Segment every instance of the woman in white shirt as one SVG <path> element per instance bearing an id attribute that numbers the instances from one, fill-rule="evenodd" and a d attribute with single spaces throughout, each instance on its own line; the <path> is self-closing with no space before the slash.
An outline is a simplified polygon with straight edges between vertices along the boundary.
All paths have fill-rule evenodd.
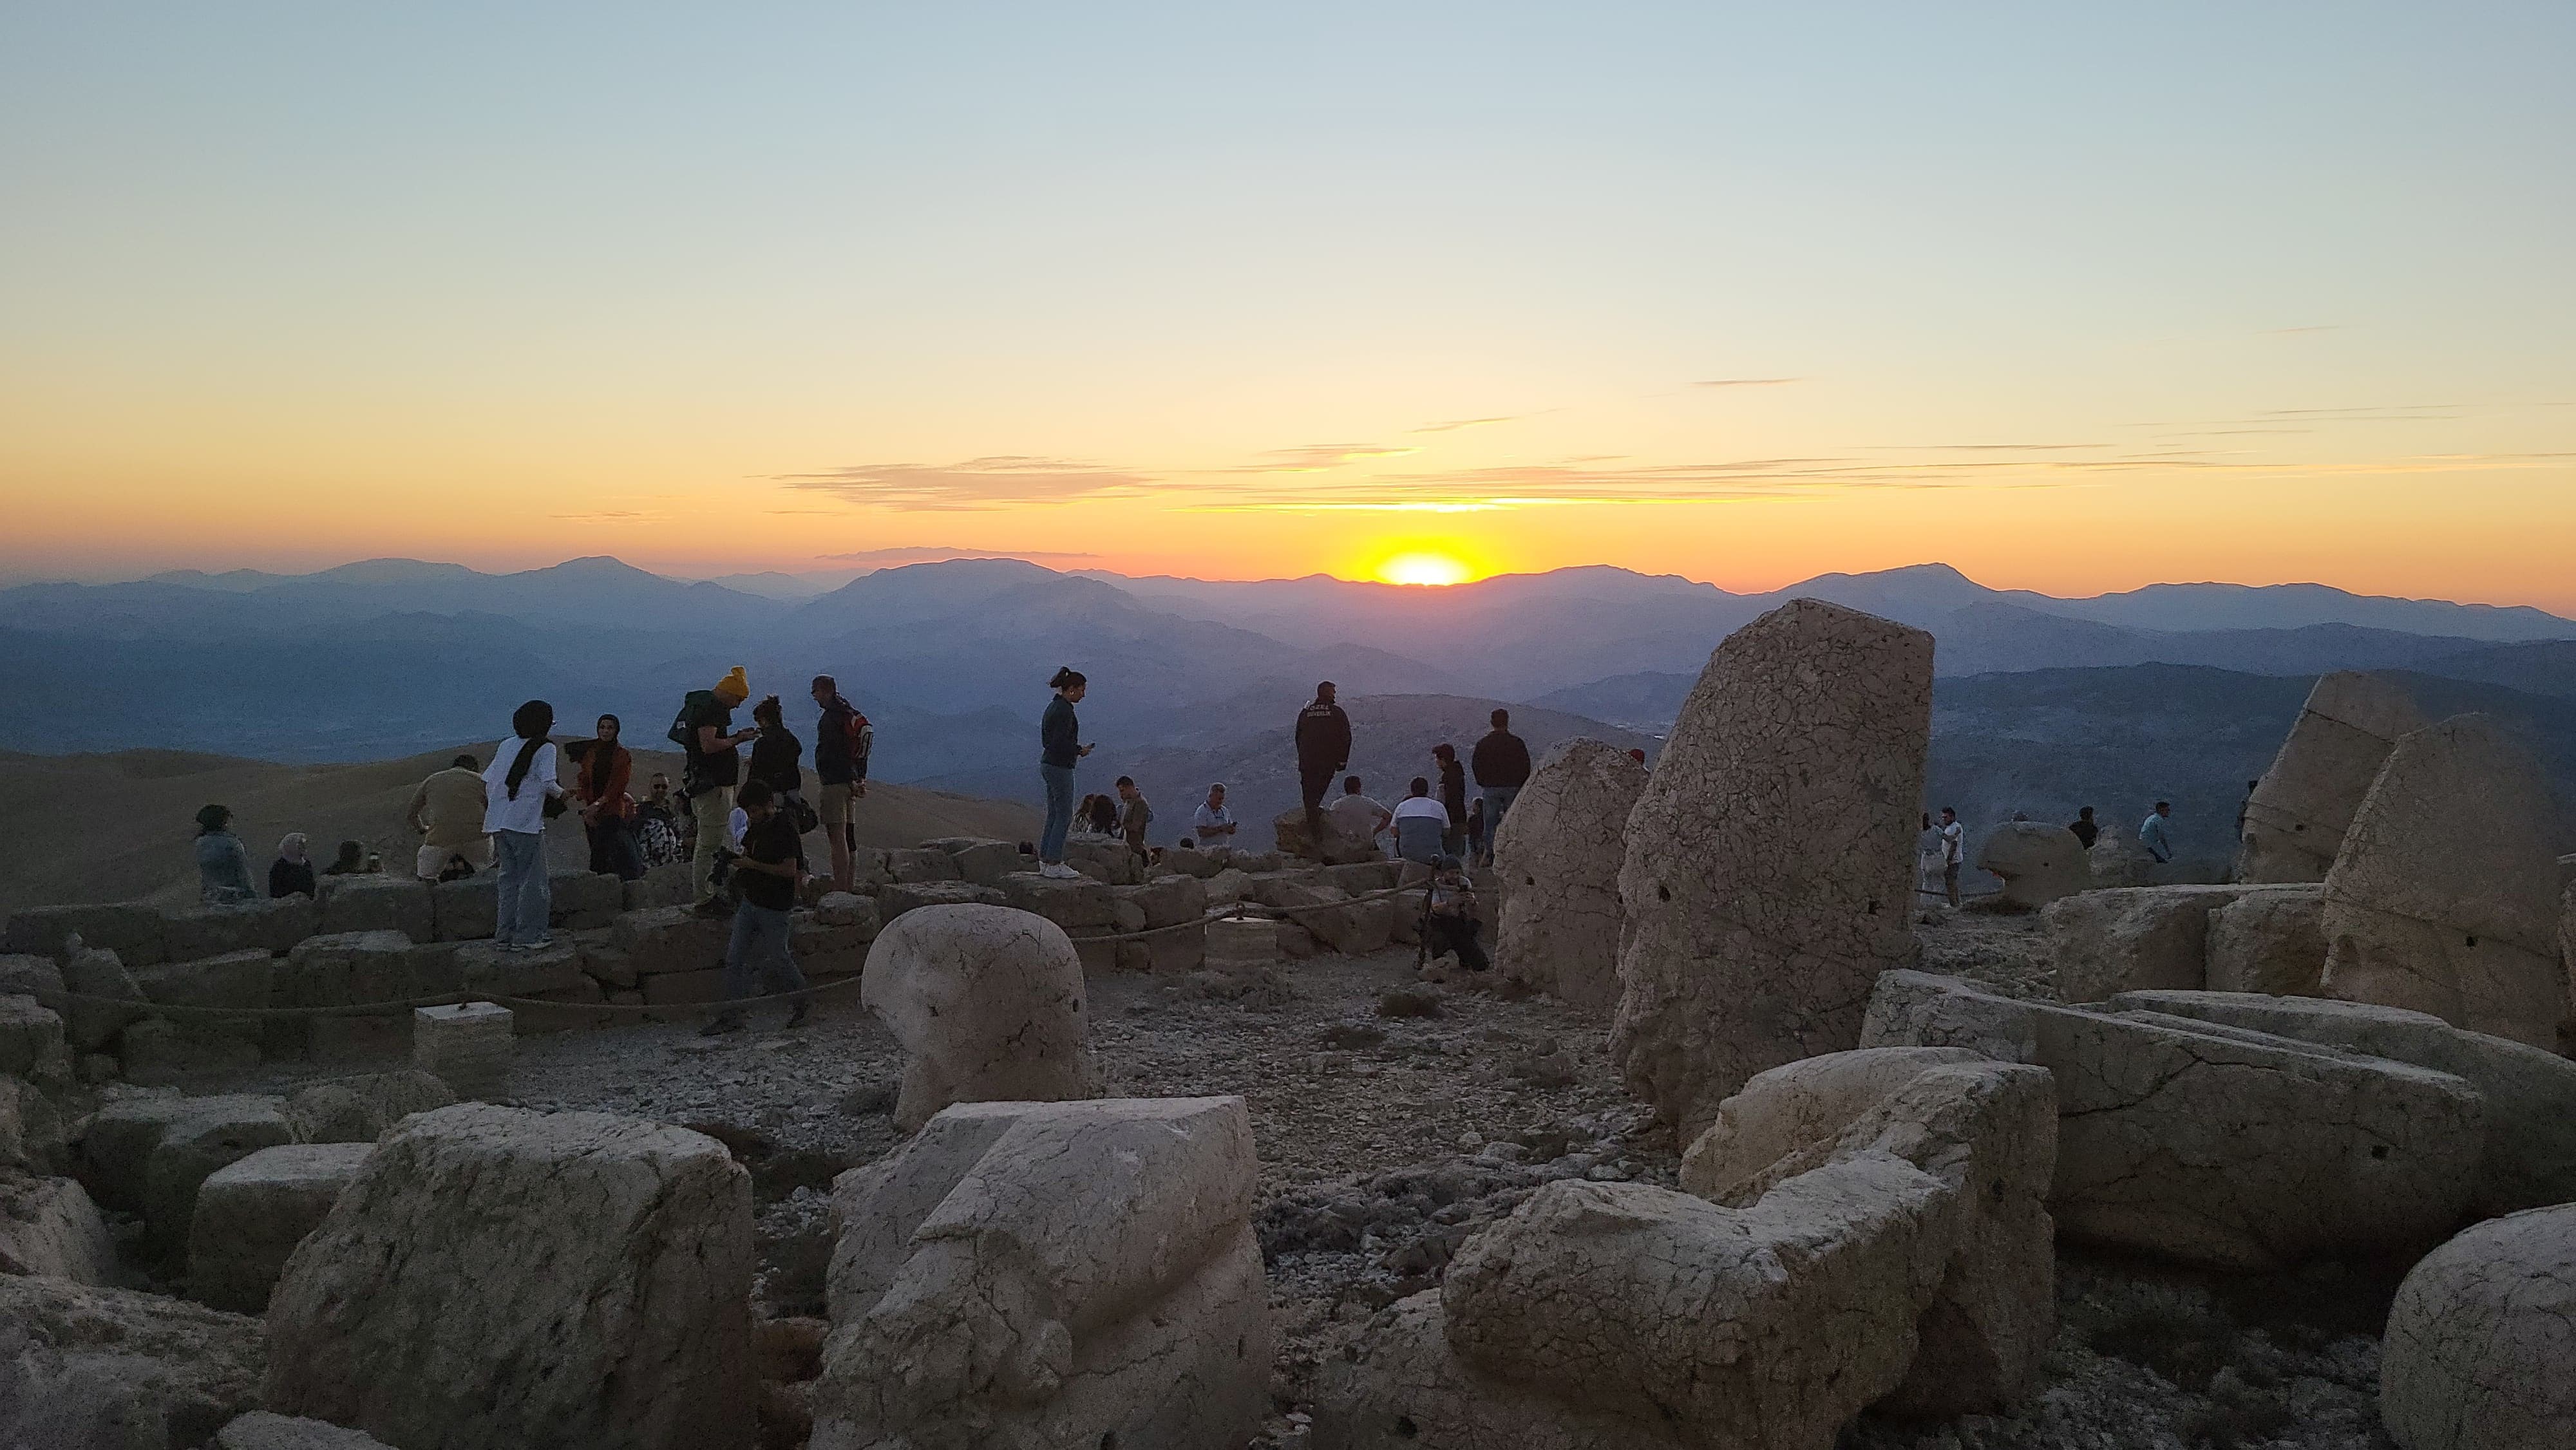
<path id="1" fill-rule="evenodd" d="M 554 717 L 549 703 L 535 699 L 520 706 L 511 719 L 515 740 L 502 742 L 484 773 L 487 800 L 485 828 L 493 838 L 499 869 L 495 941 L 502 950 L 528 950 L 546 946 L 551 903 L 542 838 L 547 804 L 564 793 L 557 774 L 556 750 L 548 738 Z"/>

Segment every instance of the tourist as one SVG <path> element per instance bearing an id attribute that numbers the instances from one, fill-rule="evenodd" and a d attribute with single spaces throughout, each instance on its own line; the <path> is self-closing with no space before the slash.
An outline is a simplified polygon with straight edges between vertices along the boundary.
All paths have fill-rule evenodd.
<path id="1" fill-rule="evenodd" d="M 1079 742 L 1079 723 L 1075 708 L 1087 691 L 1087 677 L 1065 666 L 1050 679 L 1049 688 L 1054 692 L 1041 721 L 1041 775 L 1047 802 L 1045 824 L 1039 844 L 1040 875 L 1056 879 L 1071 879 L 1079 874 L 1063 863 L 1065 841 L 1072 824 L 1077 761 L 1092 752 L 1092 745 Z"/>
<path id="2" fill-rule="evenodd" d="M 486 802 L 480 764 L 472 753 L 456 755 L 449 766 L 426 778 L 417 789 L 406 812 L 406 825 L 424 840 L 416 854 L 415 875 L 424 882 L 456 879 L 492 865 L 492 845 L 483 828 Z"/>
<path id="3" fill-rule="evenodd" d="M 1120 806 L 1116 797 L 1108 793 L 1086 796 L 1077 813 L 1076 834 L 1104 843 L 1117 841 L 1120 831 Z"/>
<path id="4" fill-rule="evenodd" d="M 1938 894 L 1942 853 L 1942 837 L 1930 813 L 1920 812 L 1917 852 L 1917 871 L 1918 891 L 1928 894 Z"/>
<path id="5" fill-rule="evenodd" d="M 1346 768 L 1352 744 L 1352 732 L 1348 716 L 1336 702 L 1336 686 L 1327 680 L 1317 685 L 1314 699 L 1298 713 L 1294 726 L 1294 741 L 1309 847 L 1321 859 L 1322 804 L 1333 778 Z"/>
<path id="6" fill-rule="evenodd" d="M 365 874 L 370 870 L 364 844 L 355 840 L 343 840 L 339 845 L 334 862 L 320 873 L 327 876 L 343 876 Z"/>
<path id="7" fill-rule="evenodd" d="M 792 916 L 806 872 L 802 841 L 781 801 L 765 781 L 755 774 L 738 789 L 738 807 L 748 818 L 742 855 L 731 863 L 730 876 L 738 899 L 724 963 L 723 989 L 727 1005 L 701 1029 L 701 1036 L 716 1036 L 744 1029 L 742 1002 L 767 990 L 797 994 L 784 1026 L 794 1028 L 805 1020 L 811 1008 L 805 979 L 793 958 L 790 939 Z"/>
<path id="8" fill-rule="evenodd" d="M 1392 820 L 1392 815 L 1385 806 L 1364 794 L 1362 778 L 1353 775 L 1344 777 L 1342 795 L 1332 803 L 1329 812 L 1340 834 L 1352 840 L 1366 842 L 1373 850 L 1378 848 L 1380 838 Z"/>
<path id="9" fill-rule="evenodd" d="M 820 711 L 814 753 L 814 767 L 818 785 L 818 823 L 827 838 L 834 888 L 844 892 L 855 891 L 855 800 L 864 797 L 873 741 L 873 726 L 839 691 L 832 675 L 816 675 L 811 682 L 811 695 Z"/>
<path id="10" fill-rule="evenodd" d="M 1491 731 L 1476 744 L 1471 759 L 1473 773 L 1484 797 L 1486 852 L 1483 863 L 1490 865 L 1490 845 L 1514 799 L 1527 782 L 1533 768 L 1527 744 L 1509 730 L 1509 711 L 1497 707 L 1490 714 Z"/>
<path id="11" fill-rule="evenodd" d="M 1473 862 L 1489 860 L 1490 846 L 1485 802 L 1481 795 L 1469 803 L 1467 819 L 1464 831 L 1467 847 L 1464 859 Z"/>
<path id="12" fill-rule="evenodd" d="M 2166 823 L 2172 814 L 2171 802 L 2159 800 L 2155 804 L 2153 810 L 2139 827 L 2138 840 L 2157 864 L 2169 863 L 2175 858 Z"/>
<path id="13" fill-rule="evenodd" d="M 2090 850 L 2098 839 L 2099 827 L 2094 818 L 2094 808 L 2090 806 L 2080 808 L 2077 819 L 2070 823 L 2068 828 L 2086 850 Z"/>
<path id="14" fill-rule="evenodd" d="M 1943 893 L 1952 909 L 1960 906 L 1959 878 L 1964 861 L 1964 830 L 1955 808 L 1945 807 L 1941 814 L 1940 831 Z"/>
<path id="15" fill-rule="evenodd" d="M 200 830 L 195 842 L 195 853 L 200 875 L 200 894 L 203 904 L 222 905 L 249 903 L 257 899 L 246 848 L 230 828 L 231 810 L 219 804 L 208 804 L 195 815 Z"/>
<path id="16" fill-rule="evenodd" d="M 803 744 L 786 726 L 778 696 L 765 696 L 753 710 L 753 719 L 758 735 L 745 766 L 745 780 L 757 780 L 770 787 L 776 811 L 800 834 L 819 825 L 819 817 L 805 800 L 801 767 Z M 743 831 L 743 811 L 738 806 L 731 816 L 738 851 Z"/>
<path id="17" fill-rule="evenodd" d="M 277 859 L 273 862 L 268 875 L 268 896 L 274 900 L 299 893 L 311 899 L 318 895 L 314 868 L 307 851 L 308 837 L 301 832 L 286 834 L 279 843 Z"/>
<path id="18" fill-rule="evenodd" d="M 1140 857 L 1149 857 L 1146 834 L 1153 816 L 1150 805 L 1131 777 L 1122 775 L 1114 782 L 1120 803 L 1118 819 L 1119 831 L 1128 847 Z"/>
<path id="19" fill-rule="evenodd" d="M 1422 776 L 1411 780 L 1408 796 L 1391 813 L 1395 854 L 1400 859 L 1429 866 L 1441 856 L 1450 825 L 1447 809 L 1431 795 L 1429 781 Z"/>
<path id="20" fill-rule="evenodd" d="M 1200 849 L 1212 851 L 1232 844 L 1238 825 L 1226 807 L 1226 788 L 1223 783 L 1210 785 L 1206 798 L 1193 815 L 1194 838 Z"/>
<path id="21" fill-rule="evenodd" d="M 1432 748 L 1440 800 L 1448 813 L 1449 825 L 1444 847 L 1450 855 L 1462 854 L 1465 850 L 1468 813 L 1464 771 L 1453 746 L 1444 742 Z"/>
<path id="22" fill-rule="evenodd" d="M 716 855 L 729 838 L 726 827 L 741 769 L 738 747 L 758 737 L 758 729 L 731 730 L 731 711 L 750 697 L 744 669 L 737 665 L 710 690 L 688 692 L 671 734 L 684 751 L 682 791 L 689 801 L 695 839 L 692 860 L 693 909 L 705 917 L 727 914 L 731 905 L 715 892 L 713 881 Z"/>
<path id="23" fill-rule="evenodd" d="M 495 842 L 499 871 L 494 939 L 502 950 L 531 950 L 548 944 L 550 896 L 542 833 L 550 801 L 559 802 L 564 792 L 556 777 L 556 750 L 548 738 L 554 719 L 550 703 L 533 699 L 520 706 L 511 719 L 514 741 L 504 741 L 484 775 L 488 803 L 484 826 Z"/>
<path id="24" fill-rule="evenodd" d="M 1444 855 L 1434 861 L 1434 873 L 1426 894 L 1425 942 L 1430 959 L 1454 953 L 1463 969 L 1473 973 L 1487 971 L 1489 964 L 1479 942 L 1476 895 L 1458 856 Z"/>
<path id="25" fill-rule="evenodd" d="M 592 873 L 616 875 L 621 881 L 638 879 L 643 871 L 636 845 L 633 822 L 634 806 L 630 796 L 632 754 L 619 741 L 622 725 L 617 715 L 604 714 L 597 718 L 595 739 L 570 747 L 576 753 L 576 794 L 583 807 L 582 818 L 589 848 L 588 868 Z"/>
<path id="26" fill-rule="evenodd" d="M 692 823 L 686 813 L 677 809 L 667 773 L 657 772 L 651 777 L 647 797 L 637 803 L 633 815 L 637 851 L 641 864 L 646 870 L 688 859 L 685 829 Z"/>

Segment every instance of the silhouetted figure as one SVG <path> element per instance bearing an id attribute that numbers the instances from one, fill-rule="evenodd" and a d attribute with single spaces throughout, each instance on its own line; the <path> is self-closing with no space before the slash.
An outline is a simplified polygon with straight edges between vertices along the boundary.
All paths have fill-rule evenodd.
<path id="1" fill-rule="evenodd" d="M 1474 776 L 1482 794 L 1484 825 L 1479 863 L 1491 865 L 1491 843 L 1507 811 L 1532 772 L 1531 757 L 1525 742 L 1509 731 L 1509 712 L 1499 707 L 1490 713 L 1491 731 L 1476 744 L 1471 759 Z"/>
<path id="2" fill-rule="evenodd" d="M 2080 809 L 2077 819 L 2069 824 L 2068 829 L 2074 834 L 2085 849 L 2090 850 L 2098 838 L 2099 828 L 2094 818 L 2094 807 L 2086 806 Z"/>
<path id="3" fill-rule="evenodd" d="M 1336 702 L 1336 689 L 1332 681 L 1318 683 L 1314 700 L 1301 710 L 1295 722 L 1294 739 L 1308 841 L 1320 858 L 1323 826 L 1322 803 L 1334 777 L 1346 769 L 1352 745 L 1352 732 L 1348 716 Z"/>

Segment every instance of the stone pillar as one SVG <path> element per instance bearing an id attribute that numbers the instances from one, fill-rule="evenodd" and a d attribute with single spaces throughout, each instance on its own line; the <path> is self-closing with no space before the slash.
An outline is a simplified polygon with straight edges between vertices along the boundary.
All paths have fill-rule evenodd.
<path id="1" fill-rule="evenodd" d="M 506 1096 L 514 1049 L 513 1013 L 508 1009 L 487 1001 L 414 1009 L 413 1066 L 443 1080 L 460 1098 L 490 1100 Z"/>

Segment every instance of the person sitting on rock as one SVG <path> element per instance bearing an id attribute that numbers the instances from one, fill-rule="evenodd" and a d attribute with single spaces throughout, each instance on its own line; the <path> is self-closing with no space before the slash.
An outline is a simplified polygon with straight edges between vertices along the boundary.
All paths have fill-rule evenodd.
<path id="1" fill-rule="evenodd" d="M 1431 793 L 1428 778 L 1416 777 L 1411 780 L 1408 797 L 1399 803 L 1392 814 L 1395 853 L 1399 859 L 1429 865 L 1440 858 L 1449 828 L 1448 811 Z"/>
<path id="2" fill-rule="evenodd" d="M 1478 939 L 1477 897 L 1459 856 L 1443 855 L 1434 862 L 1434 873 L 1426 894 L 1425 938 L 1430 958 L 1455 953 L 1462 968 L 1473 973 L 1487 971 L 1489 963 Z"/>
<path id="3" fill-rule="evenodd" d="M 1355 841 L 1364 841 L 1375 849 L 1391 821 L 1391 814 L 1385 806 L 1363 793 L 1362 778 L 1352 774 L 1343 779 L 1343 794 L 1332 803 L 1327 813 L 1341 834 Z"/>
<path id="4" fill-rule="evenodd" d="M 1211 784 L 1206 799 L 1193 816 L 1194 838 L 1201 850 L 1211 850 L 1232 845 L 1238 825 L 1226 807 L 1226 786 L 1221 783 Z"/>
<path id="5" fill-rule="evenodd" d="M 455 756 L 447 767 L 426 778 L 415 791 L 406 813 L 406 825 L 423 840 L 415 855 L 414 875 L 427 882 L 457 879 L 493 865 L 492 842 L 483 829 L 487 805 L 481 762 L 471 752 Z"/>
<path id="6" fill-rule="evenodd" d="M 354 840 L 343 840 L 339 845 L 336 860 L 322 871 L 323 875 L 340 876 L 364 874 L 367 869 L 365 848 L 361 842 Z"/>
<path id="7" fill-rule="evenodd" d="M 2094 807 L 2086 806 L 2081 808 L 2077 819 L 2069 824 L 2068 830 L 2076 836 L 2082 846 L 2089 851 L 2098 838 L 2099 828 L 2094 818 Z"/>
<path id="8" fill-rule="evenodd" d="M 308 837 L 303 833 L 288 833 L 279 843 L 278 856 L 271 866 L 268 881 L 268 896 L 277 899 L 297 894 L 312 898 L 318 893 L 315 872 L 307 850 Z"/>

